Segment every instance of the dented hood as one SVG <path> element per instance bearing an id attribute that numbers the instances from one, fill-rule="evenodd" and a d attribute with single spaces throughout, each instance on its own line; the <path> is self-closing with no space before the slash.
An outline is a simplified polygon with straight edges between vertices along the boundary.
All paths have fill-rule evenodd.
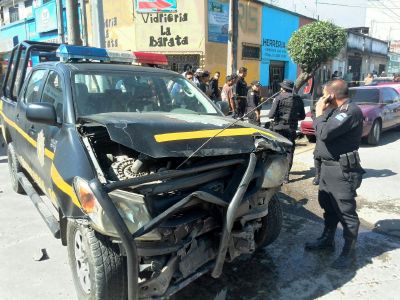
<path id="1" fill-rule="evenodd" d="M 169 157 L 187 157 L 214 135 L 219 134 L 202 148 L 195 156 L 213 156 L 249 153 L 254 150 L 254 136 L 262 136 L 271 143 L 271 149 L 281 148 L 279 146 L 291 145 L 288 140 L 273 132 L 243 122 L 239 122 L 221 133 L 219 132 L 234 120 L 233 119 L 218 116 L 204 115 L 158 113 L 104 113 L 84 117 L 82 120 L 86 126 L 100 125 L 105 126 L 112 141 L 154 158 Z"/>

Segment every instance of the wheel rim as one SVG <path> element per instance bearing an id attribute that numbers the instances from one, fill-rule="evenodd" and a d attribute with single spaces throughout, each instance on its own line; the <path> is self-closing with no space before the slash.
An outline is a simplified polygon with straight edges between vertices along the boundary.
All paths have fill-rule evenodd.
<path id="1" fill-rule="evenodd" d="M 76 270 L 82 290 L 87 294 L 90 294 L 91 289 L 90 274 L 89 265 L 87 255 L 86 247 L 83 241 L 81 232 L 78 229 L 75 234 L 75 241 L 74 246 L 75 252 Z"/>
<path id="2" fill-rule="evenodd" d="M 374 129 L 374 134 L 376 141 L 379 141 L 380 137 L 380 128 L 379 123 L 376 123 Z"/>

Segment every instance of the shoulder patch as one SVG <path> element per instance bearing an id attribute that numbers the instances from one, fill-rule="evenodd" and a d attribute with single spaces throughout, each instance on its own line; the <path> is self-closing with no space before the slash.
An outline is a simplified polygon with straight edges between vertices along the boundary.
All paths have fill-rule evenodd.
<path id="1" fill-rule="evenodd" d="M 346 118 L 349 116 L 345 113 L 341 113 L 335 116 L 335 118 L 341 122 Z"/>
<path id="2" fill-rule="evenodd" d="M 349 105 L 347 102 L 346 104 L 341 107 L 340 110 L 341 111 L 348 111 Z"/>

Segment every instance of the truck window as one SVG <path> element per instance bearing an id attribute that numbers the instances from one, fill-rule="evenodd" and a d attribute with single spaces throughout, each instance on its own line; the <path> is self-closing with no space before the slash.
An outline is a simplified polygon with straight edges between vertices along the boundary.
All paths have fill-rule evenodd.
<path id="1" fill-rule="evenodd" d="M 63 89 L 60 75 L 54 71 L 51 71 L 48 77 L 43 90 L 42 98 L 42 102 L 50 103 L 54 105 L 57 115 L 57 122 L 62 124 L 63 118 Z"/>
<path id="2" fill-rule="evenodd" d="M 28 85 L 26 89 L 24 100 L 25 103 L 29 103 L 38 102 L 40 101 L 40 94 L 41 88 L 45 79 L 45 76 L 47 71 L 45 70 L 34 70 L 32 74 L 29 81 Z"/>

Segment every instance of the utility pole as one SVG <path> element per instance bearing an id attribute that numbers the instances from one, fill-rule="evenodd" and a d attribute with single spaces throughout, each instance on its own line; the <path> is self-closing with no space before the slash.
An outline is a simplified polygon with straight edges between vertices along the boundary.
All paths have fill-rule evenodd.
<path id="1" fill-rule="evenodd" d="M 67 26 L 68 40 L 68 44 L 75 45 L 82 45 L 82 41 L 80 35 L 79 17 L 78 12 L 78 0 L 66 0 L 66 6 Z"/>
<path id="2" fill-rule="evenodd" d="M 87 19 L 86 4 L 86 0 L 79 0 L 80 2 L 81 11 L 82 29 L 83 46 L 88 46 L 88 38 L 87 23 Z"/>
<path id="3" fill-rule="evenodd" d="M 57 25 L 59 41 L 60 43 L 64 43 L 65 41 L 64 32 L 64 28 L 63 11 L 62 0 L 56 0 L 57 16 Z"/>
<path id="4" fill-rule="evenodd" d="M 92 24 L 92 42 L 93 46 L 103 48 L 105 48 L 105 36 L 104 21 L 103 0 L 91 0 Z"/>
<path id="5" fill-rule="evenodd" d="M 237 57 L 238 35 L 238 8 L 239 0 L 230 0 L 229 9 L 230 9 L 229 16 L 229 21 L 228 44 L 227 67 L 227 74 L 235 74 L 237 70 Z"/>

